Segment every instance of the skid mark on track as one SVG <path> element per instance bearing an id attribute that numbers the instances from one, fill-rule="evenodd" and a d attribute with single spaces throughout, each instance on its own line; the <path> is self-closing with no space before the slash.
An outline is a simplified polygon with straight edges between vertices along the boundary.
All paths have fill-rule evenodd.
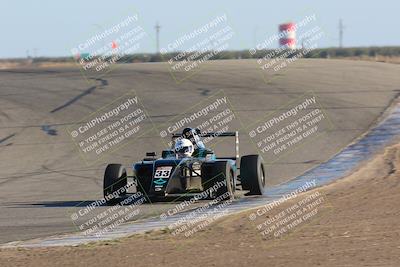
<path id="1" fill-rule="evenodd" d="M 91 86 L 93 87 L 90 87 L 78 95 L 69 100 L 60 106 L 50 111 L 50 113 L 54 113 L 63 109 L 73 104 L 83 97 L 90 94 L 98 87 L 95 86 Z"/>
<path id="2" fill-rule="evenodd" d="M 69 100 L 63 104 L 57 107 L 50 111 L 50 113 L 54 113 L 59 111 L 73 104 L 78 101 L 82 98 L 93 93 L 96 89 L 101 89 L 109 85 L 108 81 L 104 79 L 95 79 L 95 81 L 100 82 L 100 85 L 98 85 L 92 86 L 88 88 L 81 93 Z"/>
<path id="3" fill-rule="evenodd" d="M 211 92 L 211 90 L 206 88 L 198 88 L 197 90 L 201 92 L 199 93 L 203 96 L 209 96 L 209 95 Z"/>
<path id="4" fill-rule="evenodd" d="M 1 139 L 0 140 L 0 144 L 10 139 L 16 135 L 16 133 L 12 133 L 14 134 L 11 134 Z"/>
<path id="5" fill-rule="evenodd" d="M 41 125 L 41 130 L 45 132 L 45 133 L 49 135 L 54 136 L 58 135 L 58 134 L 56 129 L 52 129 L 53 126 L 51 125 L 43 125 L 42 127 Z"/>

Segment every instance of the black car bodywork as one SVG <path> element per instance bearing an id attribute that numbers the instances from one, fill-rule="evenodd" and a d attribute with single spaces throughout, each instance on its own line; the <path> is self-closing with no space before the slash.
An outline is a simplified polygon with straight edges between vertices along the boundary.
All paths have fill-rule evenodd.
<path id="1" fill-rule="evenodd" d="M 163 151 L 161 158 L 156 158 L 155 152 L 150 152 L 146 153 L 146 158 L 133 164 L 132 168 L 133 172 L 133 176 L 127 176 L 126 170 L 119 164 L 109 164 L 106 169 L 104 177 L 104 196 L 108 203 L 115 202 L 118 198 L 123 197 L 126 193 L 127 182 L 128 178 L 133 179 L 137 191 L 142 193 L 147 199 L 158 200 L 168 197 L 187 195 L 194 193 L 207 192 L 207 198 L 226 197 L 233 198 L 236 190 L 247 190 L 250 195 L 258 195 L 263 194 L 265 183 L 265 169 L 260 156 L 256 155 L 243 156 L 238 167 L 239 155 L 239 139 L 238 132 L 225 132 L 223 133 L 211 133 L 201 134 L 201 137 L 215 138 L 230 137 L 234 137 L 236 154 L 234 157 L 217 157 L 213 151 L 204 149 L 199 153 L 192 157 L 178 158 L 173 149 Z M 174 134 L 172 137 L 173 144 L 176 139 L 181 137 L 181 134 Z M 240 169 L 241 175 L 238 174 Z"/>

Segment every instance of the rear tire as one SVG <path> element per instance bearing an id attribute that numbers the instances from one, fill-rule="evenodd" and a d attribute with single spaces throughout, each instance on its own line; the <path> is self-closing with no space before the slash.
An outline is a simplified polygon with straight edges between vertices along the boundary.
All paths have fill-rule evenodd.
<path id="1" fill-rule="evenodd" d="M 240 167 L 240 174 L 241 182 L 243 190 L 249 190 L 248 195 L 263 195 L 265 192 L 265 186 L 266 182 L 264 165 L 262 159 L 259 155 L 246 155 L 241 158 Z"/>
<path id="2" fill-rule="evenodd" d="M 126 169 L 120 164 L 108 164 L 106 168 L 104 176 L 103 189 L 104 197 L 107 204 L 115 204 L 119 202 L 119 198 L 126 195 L 127 175 Z"/>

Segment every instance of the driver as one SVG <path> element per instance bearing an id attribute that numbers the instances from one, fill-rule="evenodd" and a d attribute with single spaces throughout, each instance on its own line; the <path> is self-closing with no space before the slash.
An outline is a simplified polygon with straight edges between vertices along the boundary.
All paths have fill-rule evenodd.
<path id="1" fill-rule="evenodd" d="M 200 136 L 200 130 L 197 128 L 185 128 L 182 132 L 182 138 L 189 139 L 193 144 L 195 148 L 195 150 L 201 149 L 205 149 L 205 145 L 204 144 L 201 140 L 199 134 Z"/>
<path id="2" fill-rule="evenodd" d="M 175 143 L 175 149 L 174 147 L 175 152 L 179 159 L 180 158 L 191 157 L 194 152 L 194 146 L 190 140 L 185 138 L 182 138 Z"/>
<path id="3" fill-rule="evenodd" d="M 211 153 L 211 150 L 207 150 L 203 142 L 201 141 L 200 136 L 200 130 L 197 128 L 185 128 L 182 132 L 182 138 L 190 140 L 193 143 L 194 147 L 193 157 L 206 157 L 207 153 Z"/>

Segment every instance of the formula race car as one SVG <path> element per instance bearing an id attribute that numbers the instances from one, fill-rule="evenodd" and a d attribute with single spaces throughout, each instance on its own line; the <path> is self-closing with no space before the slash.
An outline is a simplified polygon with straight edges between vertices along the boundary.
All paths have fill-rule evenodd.
<path id="1" fill-rule="evenodd" d="M 136 191 L 141 193 L 148 200 L 152 202 L 169 197 L 204 193 L 208 199 L 222 198 L 224 199 L 233 198 L 236 190 L 243 190 L 248 191 L 245 195 L 263 195 L 265 188 L 265 169 L 260 155 L 251 155 L 241 156 L 239 169 L 237 165 L 239 158 L 239 139 L 238 132 L 210 133 L 202 133 L 196 128 L 185 128 L 182 133 L 172 135 L 171 149 L 162 151 L 161 158 L 156 158 L 156 152 L 146 152 L 146 158 L 133 164 L 133 176 L 128 176 L 125 168 L 120 164 L 109 164 L 105 169 L 103 190 L 105 199 L 108 204 L 115 204 L 127 195 L 127 188 L 135 184 Z M 215 153 L 205 147 L 202 138 L 222 138 L 225 137 L 235 137 L 235 143 L 236 157 L 217 157 Z M 128 183 L 128 179 L 134 180 Z"/>

